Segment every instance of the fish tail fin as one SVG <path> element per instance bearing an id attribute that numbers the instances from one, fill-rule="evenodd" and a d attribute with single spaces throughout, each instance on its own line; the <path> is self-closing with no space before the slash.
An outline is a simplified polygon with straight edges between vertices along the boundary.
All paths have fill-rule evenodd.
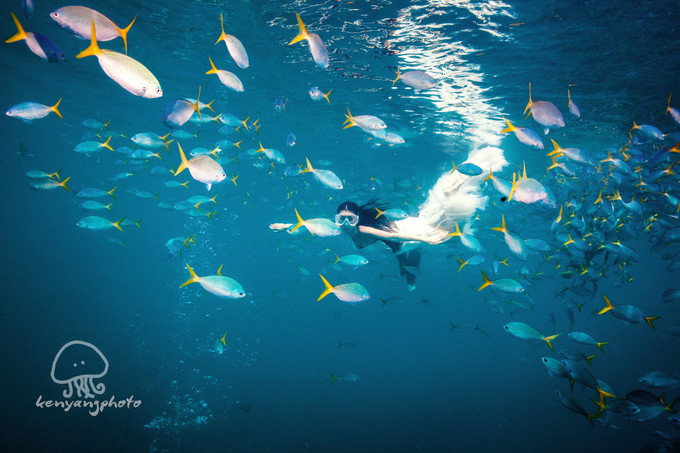
<path id="1" fill-rule="evenodd" d="M 221 41 L 224 40 L 226 40 L 227 36 L 224 30 L 223 23 L 223 15 L 221 12 L 220 16 L 221 28 L 221 33 L 218 39 L 215 43 L 215 45 Z"/>
<path id="2" fill-rule="evenodd" d="M 105 205 L 105 208 L 110 212 L 112 212 L 111 205 L 114 203 L 112 202 L 107 205 Z"/>
<path id="3" fill-rule="evenodd" d="M 61 97 L 54 105 L 50 107 L 50 110 L 56 114 L 58 116 L 63 119 L 63 117 L 59 110 L 58 111 L 58 107 L 62 99 Z"/>
<path id="4" fill-rule="evenodd" d="M 599 311 L 598 314 L 599 315 L 603 314 L 610 310 L 614 308 L 614 307 L 611 303 L 607 297 L 608 296 L 603 295 L 606 305 L 606 307 Z"/>
<path id="5" fill-rule="evenodd" d="M 325 290 L 322 293 L 317 300 L 318 301 L 319 301 L 331 293 L 334 288 L 333 287 L 321 274 L 319 274 L 325 286 Z"/>
<path id="6" fill-rule="evenodd" d="M 214 113 L 214 108 L 213 110 L 212 105 L 215 101 L 215 99 L 214 99 L 208 103 L 205 104 L 204 107 L 209 109 L 210 110 Z M 197 136 L 200 132 L 200 131 L 196 133 Z M 197 137 L 196 137 L 197 139 L 199 138 Z"/>
<path id="7" fill-rule="evenodd" d="M 181 162 L 174 174 L 176 176 L 180 173 L 185 169 L 188 168 L 189 163 L 182 149 L 180 144 L 178 142 L 178 148 L 180 153 L 181 161 Z"/>
<path id="8" fill-rule="evenodd" d="M 503 233 L 507 233 L 507 230 L 504 218 L 504 214 L 502 214 L 502 223 L 501 227 L 492 227 L 491 229 L 495 231 L 498 231 Z"/>
<path id="9" fill-rule="evenodd" d="M 306 162 L 307 166 L 304 170 L 303 168 L 300 173 L 302 173 L 313 172 L 314 170 L 308 158 L 306 158 Z"/>
<path id="10" fill-rule="evenodd" d="M 591 365 L 591 360 L 596 357 L 597 357 L 597 355 L 593 355 L 591 356 L 587 356 L 586 358 L 586 362 L 587 362 L 590 367 Z"/>
<path id="11" fill-rule="evenodd" d="M 379 208 L 375 207 L 374 209 L 376 210 L 378 214 L 376 215 L 375 219 L 379 218 L 380 216 L 384 214 L 384 211 L 380 210 Z"/>
<path id="12" fill-rule="evenodd" d="M 508 201 L 511 201 L 515 190 L 516 188 L 516 176 L 514 172 L 513 173 L 513 180 L 510 193 L 508 197 Z"/>
<path id="13" fill-rule="evenodd" d="M 297 219 L 297 223 L 290 232 L 291 234 L 299 228 L 304 225 L 305 222 L 304 221 L 299 214 L 296 208 L 295 211 L 296 217 Z"/>
<path id="14" fill-rule="evenodd" d="M 122 218 L 115 222 L 112 222 L 112 225 L 116 228 L 122 232 L 123 230 L 121 226 L 121 224 L 125 219 L 125 217 Z"/>
<path id="15" fill-rule="evenodd" d="M 343 124 L 344 125 L 343 129 L 346 129 L 351 127 L 356 126 L 356 121 L 355 123 L 354 118 L 351 114 L 351 113 L 348 106 L 347 109 L 348 114 L 347 112 L 346 118 L 347 118 Z"/>
<path id="16" fill-rule="evenodd" d="M 27 35 L 27 34 L 16 17 L 12 11 L 11 13 L 10 13 L 17 28 L 17 33 L 5 41 L 6 43 L 10 43 L 15 42 L 26 39 Z"/>
<path id="17" fill-rule="evenodd" d="M 70 192 L 72 191 L 68 188 L 66 184 L 67 182 L 71 177 L 69 177 L 59 183 L 59 186 L 63 187 L 65 189 Z"/>
<path id="18" fill-rule="evenodd" d="M 186 266 L 190 273 L 191 278 L 181 285 L 180 284 L 180 288 L 190 284 L 193 283 L 199 282 L 201 279 L 194 271 L 189 265 L 190 264 L 186 263 Z"/>
<path id="19" fill-rule="evenodd" d="M 488 278 L 482 270 L 482 274 L 484 281 L 484 282 L 477 291 L 479 292 L 480 291 L 490 285 L 492 285 L 492 283 Z"/>
<path id="20" fill-rule="evenodd" d="M 325 94 L 324 95 L 324 96 L 329 104 L 330 104 L 329 96 L 330 94 L 333 90 L 332 89 L 330 90 Z"/>
<path id="21" fill-rule="evenodd" d="M 333 385 L 334 383 L 337 379 L 338 378 L 334 375 L 332 374 L 330 375 L 333 379 L 330 385 Z"/>
<path id="22" fill-rule="evenodd" d="M 132 26 L 136 20 L 137 16 L 138 15 L 136 15 L 131 22 L 127 27 L 123 29 L 117 28 L 118 31 L 120 35 L 123 40 L 125 49 L 125 53 L 127 56 L 127 35 Z"/>
<path id="23" fill-rule="evenodd" d="M 299 34 L 287 45 L 291 45 L 301 41 L 307 39 L 309 35 L 303 22 L 299 14 L 296 11 L 296 15 L 299 29 Z"/>
<path id="24" fill-rule="evenodd" d="M 216 74 L 218 71 L 216 67 L 210 57 L 209 56 L 210 65 L 211 63 L 211 68 L 210 70 L 205 73 L 207 74 Z"/>
<path id="25" fill-rule="evenodd" d="M 400 70 L 399 72 L 399 68 L 397 68 L 397 76 L 394 80 L 392 85 L 393 87 L 400 78 L 401 76 Z"/>
<path id="26" fill-rule="evenodd" d="M 670 105 L 672 95 L 672 91 L 669 95 L 667 106 L 667 108 L 665 114 L 667 115 L 671 108 Z"/>
<path id="27" fill-rule="evenodd" d="M 530 108 L 531 108 L 533 104 L 531 94 L 531 83 L 529 83 L 529 100 L 527 105 L 525 108 L 524 113 L 525 115 Z"/>
<path id="28" fill-rule="evenodd" d="M 492 168 L 490 167 L 489 171 L 489 175 L 488 175 L 482 180 L 484 181 L 489 180 L 493 180 L 494 178 L 494 176 L 492 172 Z"/>
<path id="29" fill-rule="evenodd" d="M 336 259 L 334 263 L 335 264 L 336 264 L 340 261 L 340 257 L 336 254 L 335 253 Z"/>
<path id="30" fill-rule="evenodd" d="M 462 234 L 460 230 L 459 226 L 457 222 L 454 222 L 454 223 L 456 230 L 455 232 L 449 233 L 449 236 L 455 237 L 454 236 L 462 237 Z"/>
<path id="31" fill-rule="evenodd" d="M 551 350 L 553 350 L 552 341 L 553 340 L 561 334 L 556 334 L 546 337 L 545 337 L 540 338 L 547 343 Z"/>
<path id="32" fill-rule="evenodd" d="M 609 344 L 608 342 L 598 342 L 600 343 L 596 343 L 596 345 L 600 350 L 603 354 L 604 352 L 602 346 Z"/>
<path id="33" fill-rule="evenodd" d="M 96 37 L 96 33 L 94 19 L 91 22 L 91 41 L 90 45 L 84 50 L 77 55 L 76 58 L 83 58 L 89 56 L 96 56 L 102 53 L 102 52 L 97 43 Z"/>
<path id="34" fill-rule="evenodd" d="M 551 139 L 552 144 L 553 143 L 554 149 L 550 154 L 549 152 L 548 156 L 551 156 L 559 154 L 562 150 L 562 148 L 557 144 L 555 140 Z"/>
<path id="35" fill-rule="evenodd" d="M 194 239 L 196 235 L 195 234 L 191 236 L 186 238 L 183 242 L 186 247 L 189 248 L 191 247 L 187 244 L 191 243 L 196 244 L 195 240 Z"/>
<path id="36" fill-rule="evenodd" d="M 259 145 L 259 148 L 254 152 L 262 152 L 264 151 L 263 144 L 262 146 L 261 141 L 258 141 Z"/>
<path id="37" fill-rule="evenodd" d="M 653 324 L 653 321 L 660 318 L 660 316 L 654 316 L 650 317 L 646 317 L 643 319 L 647 322 L 653 331 L 655 328 Z"/>
<path id="38" fill-rule="evenodd" d="M 592 427 L 594 428 L 593 418 L 598 418 L 601 416 L 597 414 L 586 414 L 586 417 L 591 426 Z"/>
<path id="39" fill-rule="evenodd" d="M 505 129 L 499 132 L 501 133 L 505 133 L 512 132 L 516 130 L 516 127 L 510 123 L 510 121 L 505 118 L 503 118 L 507 124 L 509 126 Z"/>
<path id="40" fill-rule="evenodd" d="M 114 195 L 114 191 L 116 190 L 117 186 L 115 186 L 115 187 L 111 189 L 111 190 L 106 193 L 113 198 L 115 201 L 116 199 L 116 197 Z"/>
<path id="41" fill-rule="evenodd" d="M 464 261 L 459 257 L 458 259 L 461 264 L 461 265 L 458 270 L 459 273 L 468 263 L 468 261 Z"/>
<path id="42" fill-rule="evenodd" d="M 103 144 L 102 142 L 102 147 L 104 147 L 112 151 L 114 151 L 112 147 L 110 145 L 111 136 L 109 136 Z"/>

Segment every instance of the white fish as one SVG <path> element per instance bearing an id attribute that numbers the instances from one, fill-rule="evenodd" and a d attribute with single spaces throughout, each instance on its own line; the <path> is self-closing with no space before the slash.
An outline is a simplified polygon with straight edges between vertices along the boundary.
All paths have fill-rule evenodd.
<path id="1" fill-rule="evenodd" d="M 211 59 L 209 58 L 211 65 L 212 69 L 206 72 L 206 74 L 217 74 L 219 79 L 222 84 L 235 91 L 239 92 L 243 92 L 244 88 L 243 84 L 239 78 L 234 74 L 228 71 L 224 70 L 218 70 L 215 66 Z"/>
<path id="2" fill-rule="evenodd" d="M 101 67 L 108 76 L 129 92 L 135 95 L 150 99 L 162 97 L 163 93 L 160 84 L 154 75 L 143 65 L 137 61 L 125 55 L 106 49 L 100 49 L 95 38 L 96 34 L 94 21 L 92 21 L 92 37 L 90 46 L 76 56 L 76 58 L 83 58 L 89 56 L 96 56 Z"/>
<path id="3" fill-rule="evenodd" d="M 304 24 L 298 13 L 296 13 L 299 29 L 299 34 L 288 44 L 291 45 L 303 40 L 307 40 L 311 53 L 316 64 L 323 69 L 327 69 L 329 66 L 329 62 L 328 53 L 324 43 L 316 33 L 308 33 Z"/>
<path id="4" fill-rule="evenodd" d="M 399 79 L 405 84 L 419 90 L 423 90 L 433 88 L 438 83 L 432 77 L 423 71 L 416 70 L 414 71 L 409 71 L 405 73 L 401 74 L 397 68 L 397 76 L 393 83 L 393 86 Z"/>
<path id="5" fill-rule="evenodd" d="M 29 102 L 20 103 L 10 108 L 6 113 L 7 116 L 18 118 L 26 122 L 30 122 L 35 119 L 43 118 L 52 112 L 64 119 L 58 109 L 61 99 L 61 97 L 54 106 L 47 106 L 39 103 Z"/>
<path id="6" fill-rule="evenodd" d="M 106 16 L 95 10 L 84 6 L 65 6 L 51 12 L 50 17 L 57 22 L 60 26 L 80 39 L 87 40 L 91 40 L 93 34 L 91 30 L 91 22 L 94 22 L 97 30 L 96 35 L 97 41 L 109 41 L 121 37 L 124 43 L 126 53 L 127 55 L 127 34 L 136 20 L 136 16 L 126 28 L 122 29 L 117 26 L 113 21 Z"/>
<path id="7" fill-rule="evenodd" d="M 213 184 L 216 184 L 222 181 L 226 178 L 226 174 L 220 164 L 207 155 L 199 155 L 194 157 L 190 160 L 187 159 L 181 147 L 178 142 L 178 146 L 181 158 L 181 163 L 175 173 L 175 177 L 185 169 L 188 168 L 193 178 L 197 181 L 206 184 L 208 190 L 210 190 Z"/>
<path id="8" fill-rule="evenodd" d="M 228 52 L 239 67 L 245 69 L 249 67 L 249 59 L 244 46 L 235 36 L 226 34 L 224 30 L 223 21 L 223 15 L 220 13 L 221 27 L 221 34 L 216 43 L 216 44 L 223 40 L 225 42 Z"/>
<path id="9" fill-rule="evenodd" d="M 335 190 L 339 190 L 343 189 L 343 185 L 341 180 L 336 174 L 329 170 L 320 169 L 316 169 L 312 168 L 311 164 L 306 157 L 307 168 L 303 169 L 300 173 L 305 173 L 309 172 L 313 173 L 317 180 L 325 186 Z"/>

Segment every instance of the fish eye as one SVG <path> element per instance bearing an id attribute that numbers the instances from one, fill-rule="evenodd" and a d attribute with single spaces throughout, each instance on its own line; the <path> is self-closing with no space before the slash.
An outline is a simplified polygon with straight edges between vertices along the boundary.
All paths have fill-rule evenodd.
<path id="1" fill-rule="evenodd" d="M 509 330 L 509 327 L 508 326 L 504 326 L 505 331 L 506 330 Z"/>

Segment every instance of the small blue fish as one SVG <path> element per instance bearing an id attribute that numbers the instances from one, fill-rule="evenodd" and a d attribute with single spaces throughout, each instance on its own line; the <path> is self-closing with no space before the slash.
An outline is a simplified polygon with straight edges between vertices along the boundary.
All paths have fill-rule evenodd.
<path id="1" fill-rule="evenodd" d="M 475 164 L 470 162 L 465 162 L 454 169 L 463 175 L 470 176 L 480 176 L 483 172 L 482 168 Z"/>
<path id="2" fill-rule="evenodd" d="M 314 86 L 309 89 L 309 94 L 311 99 L 315 101 L 317 101 L 325 98 L 330 105 L 330 103 L 329 96 L 332 91 L 332 89 L 328 91 L 328 92 L 324 94 L 317 86 Z"/>
<path id="3" fill-rule="evenodd" d="M 288 147 L 294 147 L 296 144 L 296 138 L 295 134 L 291 132 L 291 133 L 288 134 L 287 138 L 286 143 Z"/>
<path id="4" fill-rule="evenodd" d="M 274 107 L 275 111 L 280 113 L 281 112 L 285 111 L 285 107 L 288 99 L 287 98 L 285 102 L 279 97 L 277 97 L 274 103 Z"/>

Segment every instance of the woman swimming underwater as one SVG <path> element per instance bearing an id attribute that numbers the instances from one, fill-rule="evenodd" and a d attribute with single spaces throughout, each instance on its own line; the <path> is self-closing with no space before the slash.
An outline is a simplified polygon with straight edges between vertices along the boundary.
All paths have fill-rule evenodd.
<path id="1" fill-rule="evenodd" d="M 385 206 L 374 202 L 370 202 L 360 206 L 350 200 L 339 204 L 335 218 L 335 222 L 345 233 L 349 234 L 357 248 L 363 248 L 380 240 L 396 254 L 400 268 L 400 274 L 405 277 L 410 290 L 415 289 L 415 282 L 416 276 L 414 272 L 419 266 L 421 258 L 421 253 L 419 249 L 413 246 L 419 243 L 438 244 L 450 238 L 447 231 L 440 230 L 424 223 L 415 217 L 406 217 L 405 219 L 393 221 L 379 214 L 380 210 L 384 210 Z"/>
<path id="2" fill-rule="evenodd" d="M 465 163 L 473 164 L 479 169 L 475 174 L 465 173 L 455 170 L 445 171 L 429 191 L 426 199 L 419 208 L 418 214 L 399 220 L 392 220 L 379 213 L 385 206 L 375 202 L 370 202 L 360 206 L 350 200 L 339 205 L 335 218 L 335 224 L 351 237 L 356 247 L 363 248 L 379 241 L 388 246 L 398 258 L 401 275 L 405 277 L 410 290 L 415 289 L 416 273 L 421 257 L 419 248 L 425 244 L 437 245 L 451 238 L 448 233 L 455 230 L 457 224 L 470 223 L 477 210 L 484 210 L 488 200 L 487 196 L 482 194 L 482 182 L 492 171 L 499 172 L 508 164 L 501 149 L 493 147 L 485 147 L 470 152 Z M 284 223 L 274 223 L 269 226 L 274 230 L 288 229 L 294 224 Z"/>

